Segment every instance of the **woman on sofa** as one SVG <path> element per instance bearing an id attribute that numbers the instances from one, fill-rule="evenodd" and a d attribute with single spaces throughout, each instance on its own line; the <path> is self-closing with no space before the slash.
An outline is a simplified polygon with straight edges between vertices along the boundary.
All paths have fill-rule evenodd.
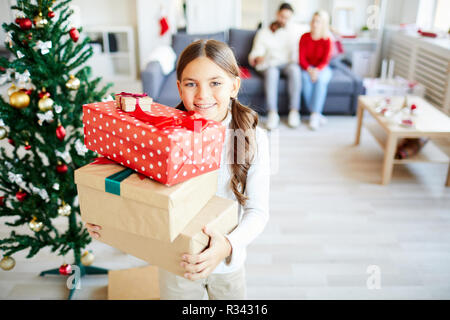
<path id="1" fill-rule="evenodd" d="M 332 76 L 332 72 L 329 63 L 332 51 L 332 44 L 329 31 L 329 15 L 324 11 L 319 11 L 314 13 L 310 25 L 311 31 L 302 35 L 299 44 L 299 61 L 302 71 L 302 92 L 307 106 L 311 113 L 309 124 L 310 128 L 314 130 L 318 129 L 320 125 L 325 124 L 327 120 L 322 114 L 324 104 L 327 93 L 328 84 Z"/>

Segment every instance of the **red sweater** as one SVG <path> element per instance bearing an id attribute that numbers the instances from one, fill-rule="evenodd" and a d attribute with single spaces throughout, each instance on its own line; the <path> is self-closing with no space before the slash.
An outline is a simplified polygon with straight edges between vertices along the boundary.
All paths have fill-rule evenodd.
<path id="1" fill-rule="evenodd" d="M 302 35 L 299 44 L 299 62 L 302 69 L 306 70 L 310 66 L 314 66 L 320 70 L 327 66 L 329 62 L 331 55 L 332 49 L 331 42 L 330 38 L 326 39 L 313 40 L 309 32 Z"/>

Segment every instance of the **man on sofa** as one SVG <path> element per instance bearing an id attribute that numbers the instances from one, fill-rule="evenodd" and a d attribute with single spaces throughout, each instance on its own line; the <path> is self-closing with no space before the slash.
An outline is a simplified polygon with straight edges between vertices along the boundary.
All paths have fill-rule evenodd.
<path id="1" fill-rule="evenodd" d="M 289 126 L 294 128 L 299 126 L 300 122 L 300 116 L 301 72 L 297 61 L 296 48 L 299 40 L 289 22 L 293 14 L 293 9 L 291 5 L 287 3 L 282 3 L 279 8 L 276 15 L 276 20 L 268 27 L 260 29 L 257 33 L 254 40 L 252 49 L 248 56 L 249 64 L 264 76 L 264 88 L 266 100 L 268 108 L 268 117 L 266 125 L 269 130 L 276 128 L 280 120 L 278 113 L 278 85 L 281 74 L 287 77 L 289 101 L 289 109 L 288 122 Z"/>

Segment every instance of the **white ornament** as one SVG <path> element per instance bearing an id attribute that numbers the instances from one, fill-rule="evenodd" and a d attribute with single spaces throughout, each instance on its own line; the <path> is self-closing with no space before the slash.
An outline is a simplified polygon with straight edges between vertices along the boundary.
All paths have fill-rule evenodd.
<path id="1" fill-rule="evenodd" d="M 49 53 L 49 49 L 52 48 L 52 42 L 50 41 L 42 42 L 44 41 L 39 40 L 36 45 L 35 47 L 37 50 L 41 50 L 41 54 L 45 55 L 45 54 Z"/>
<path id="2" fill-rule="evenodd" d="M 56 113 L 58 114 L 62 112 L 62 106 L 56 105 L 54 108 Z"/>
<path id="3" fill-rule="evenodd" d="M 114 101 L 115 99 L 110 95 L 102 99 L 102 102 Z"/>
<path id="4" fill-rule="evenodd" d="M 25 72 L 21 74 L 20 73 L 16 73 L 15 76 L 15 78 L 19 84 L 23 84 L 29 81 L 30 79 L 30 74 L 28 70 L 25 70 Z"/>
<path id="5" fill-rule="evenodd" d="M 41 126 L 44 121 L 50 122 L 49 123 L 53 121 L 54 120 L 53 116 L 54 118 L 53 112 L 50 110 L 44 113 L 37 113 L 38 118 L 39 118 L 38 122 Z"/>
<path id="6" fill-rule="evenodd" d="M 51 187 L 55 190 L 58 191 L 60 187 L 58 183 L 53 183 L 55 184 Z"/>
<path id="7" fill-rule="evenodd" d="M 86 155 L 85 154 L 88 150 L 86 146 L 79 140 L 78 139 L 75 143 L 75 147 L 78 154 L 78 155 L 82 156 Z"/>
<path id="8" fill-rule="evenodd" d="M 13 183 L 15 183 L 19 184 L 23 182 L 22 177 L 24 176 L 21 174 L 15 174 L 11 172 L 8 172 L 8 176 L 9 180 Z"/>
<path id="9" fill-rule="evenodd" d="M 66 162 L 64 163 L 71 163 L 72 161 L 72 159 L 69 152 L 67 151 L 61 152 L 57 150 L 55 150 L 56 157 L 57 156 L 61 158 Z"/>
<path id="10" fill-rule="evenodd" d="M 18 58 L 20 59 L 26 56 L 19 50 L 16 52 Z"/>
<path id="11" fill-rule="evenodd" d="M 5 39 L 5 43 L 8 43 L 12 41 L 12 37 L 13 35 L 12 31 L 10 31 L 6 34 Z"/>

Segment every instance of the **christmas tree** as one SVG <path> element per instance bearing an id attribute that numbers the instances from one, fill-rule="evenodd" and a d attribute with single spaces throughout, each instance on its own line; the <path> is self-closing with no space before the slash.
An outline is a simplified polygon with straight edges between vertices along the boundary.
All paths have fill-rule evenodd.
<path id="1" fill-rule="evenodd" d="M 80 263 L 83 249 L 90 243 L 91 238 L 80 220 L 76 186 L 74 182 L 74 170 L 90 162 L 96 156 L 83 145 L 82 117 L 82 104 L 103 100 L 111 84 L 97 91 L 101 78 L 89 79 L 91 70 L 85 63 L 93 53 L 88 38 L 80 38 L 81 29 L 71 26 L 69 18 L 73 13 L 69 6 L 70 0 L 61 1 L 41 0 L 18 0 L 16 5 L 10 8 L 18 12 L 15 22 L 1 25 L 7 34 L 5 45 L 12 55 L 10 59 L 0 58 L 0 85 L 10 85 L 8 92 L 9 98 L 0 97 L 0 138 L 5 142 L 0 148 L 0 217 L 16 217 L 15 221 L 6 223 L 12 230 L 8 238 L 0 239 L 0 252 L 3 256 L 0 266 L 6 271 L 15 265 L 13 254 L 29 248 L 28 258 L 35 256 L 42 248 L 47 247 L 60 256 L 64 256 L 70 252 L 74 254 L 76 264 L 82 268 L 82 274 L 91 272 Z M 52 224 L 56 218 L 67 219 L 67 230 L 60 231 Z M 27 224 L 31 230 L 25 234 L 18 234 L 14 229 Z"/>

